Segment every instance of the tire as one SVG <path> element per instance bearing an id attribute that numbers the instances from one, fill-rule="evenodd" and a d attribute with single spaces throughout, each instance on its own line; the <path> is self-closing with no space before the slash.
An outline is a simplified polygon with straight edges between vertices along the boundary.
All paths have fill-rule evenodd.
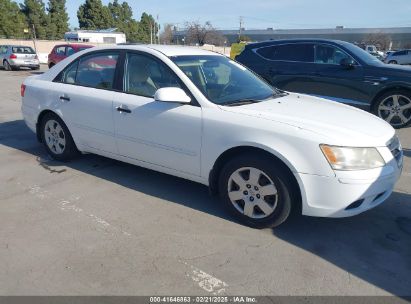
<path id="1" fill-rule="evenodd" d="M 49 67 L 50 70 L 55 64 L 51 63 L 50 63 L 48 67 Z"/>
<path id="2" fill-rule="evenodd" d="M 219 177 L 219 195 L 226 208 L 238 219 L 243 223 L 251 227 L 260 229 L 276 227 L 283 223 L 290 215 L 292 208 L 293 201 L 296 208 L 298 202 L 293 197 L 293 183 L 290 174 L 284 165 L 273 158 L 258 153 L 253 155 L 249 154 L 240 155 L 229 161 L 223 168 Z M 250 172 L 254 172 L 254 176 L 259 176 L 259 178 L 250 178 Z"/>
<path id="3" fill-rule="evenodd" d="M 39 70 L 41 68 L 39 67 L 35 67 L 31 68 L 31 70 Z"/>
<path id="4" fill-rule="evenodd" d="M 4 60 L 3 63 L 3 68 L 7 71 L 11 71 L 12 69 L 10 65 L 7 60 Z"/>
<path id="5" fill-rule="evenodd" d="M 377 98 L 373 104 L 372 111 L 374 114 L 383 119 L 397 129 L 403 128 L 411 124 L 411 92 L 404 90 L 394 90 L 388 92 Z"/>
<path id="6" fill-rule="evenodd" d="M 67 161 L 72 159 L 76 157 L 79 153 L 71 135 L 65 123 L 61 120 L 59 116 L 53 113 L 47 113 L 42 119 L 40 128 L 41 136 L 42 141 L 47 152 L 53 159 L 60 161 Z"/>
<path id="7" fill-rule="evenodd" d="M 387 63 L 389 64 L 398 64 L 397 61 L 393 60 L 392 60 Z"/>

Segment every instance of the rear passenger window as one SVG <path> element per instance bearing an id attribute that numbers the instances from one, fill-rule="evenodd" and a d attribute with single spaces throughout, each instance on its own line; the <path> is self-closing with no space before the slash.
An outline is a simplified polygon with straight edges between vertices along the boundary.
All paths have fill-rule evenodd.
<path id="1" fill-rule="evenodd" d="M 292 44 L 278 45 L 266 47 L 263 47 L 257 50 L 257 53 L 263 57 L 270 60 L 284 61 L 305 62 L 314 62 L 314 44 L 309 44 L 299 43 L 297 44 Z"/>
<path id="2" fill-rule="evenodd" d="M 80 85 L 104 89 L 109 89 L 113 88 L 114 76 L 118 58 L 118 54 L 106 53 L 104 54 L 96 54 L 85 57 L 81 59 L 78 65 L 76 76 L 75 83 Z"/>
<path id="3" fill-rule="evenodd" d="M 82 58 L 73 62 L 58 75 L 54 80 L 56 82 L 60 82 L 70 84 L 75 84 L 90 87 L 104 89 L 112 89 L 114 84 L 114 78 L 117 62 L 119 57 L 118 53 L 101 53 L 97 54 L 93 54 Z"/>

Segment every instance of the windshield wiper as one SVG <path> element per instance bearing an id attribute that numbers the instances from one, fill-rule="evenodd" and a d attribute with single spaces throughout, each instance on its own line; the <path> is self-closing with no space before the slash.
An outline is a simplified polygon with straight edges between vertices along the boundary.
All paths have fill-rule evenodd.
<path id="1" fill-rule="evenodd" d="M 253 99 L 243 99 L 239 100 L 233 101 L 222 103 L 219 105 L 230 106 L 238 106 L 250 104 L 261 102 L 261 100 Z"/>

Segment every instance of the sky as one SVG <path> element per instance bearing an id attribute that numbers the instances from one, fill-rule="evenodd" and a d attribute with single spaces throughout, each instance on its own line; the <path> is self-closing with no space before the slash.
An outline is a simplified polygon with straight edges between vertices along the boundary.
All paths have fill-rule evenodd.
<path id="1" fill-rule="evenodd" d="M 147 12 L 155 16 L 159 15 L 159 24 L 171 23 L 183 28 L 185 22 L 197 20 L 201 22 L 210 21 L 217 29 L 235 29 L 239 28 L 240 15 L 243 17 L 244 27 L 248 29 L 263 29 L 271 27 L 275 29 L 318 28 L 333 28 L 340 25 L 347 27 L 394 27 L 411 26 L 411 0 L 277 0 L 176 0 L 172 1 L 162 0 L 129 0 L 128 2 L 133 9 L 134 17 L 138 20 L 143 12 Z M 67 6 L 71 27 L 77 27 L 78 23 L 76 14 L 79 7 L 85 0 L 67 0 Z M 108 4 L 109 0 L 103 0 L 104 4 Z M 23 2 L 22 0 L 16 2 Z"/>

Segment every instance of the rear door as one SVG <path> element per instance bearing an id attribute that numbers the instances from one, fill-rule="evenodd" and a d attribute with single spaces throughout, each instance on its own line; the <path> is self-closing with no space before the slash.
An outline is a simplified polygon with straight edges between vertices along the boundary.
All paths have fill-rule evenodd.
<path id="1" fill-rule="evenodd" d="M 57 63 L 61 61 L 66 58 L 66 46 L 59 46 L 55 48 L 54 58 L 54 63 Z"/>
<path id="2" fill-rule="evenodd" d="M 364 71 L 362 66 L 357 63 L 354 67 L 350 68 L 341 65 L 341 61 L 344 59 L 351 59 L 355 61 L 348 53 L 336 46 L 321 43 L 315 45 L 315 74 L 312 85 L 311 93 L 334 100 L 350 104 L 358 105 L 367 104 L 369 97 L 367 86 L 364 82 Z"/>
<path id="3" fill-rule="evenodd" d="M 311 43 L 291 43 L 287 44 L 275 45 L 260 48 L 255 50 L 256 54 L 262 57 L 265 62 L 265 72 L 261 75 L 276 87 L 288 91 L 303 93 L 310 93 L 315 70 L 313 62 L 314 58 L 314 45 Z"/>
<path id="4" fill-rule="evenodd" d="M 114 136 L 113 115 L 112 111 L 115 82 L 117 70 L 117 64 L 120 55 L 118 51 L 95 52 L 86 55 L 75 61 L 60 74 L 51 87 L 50 91 L 58 105 L 57 106 L 63 119 L 68 126 L 75 140 L 89 151 L 93 152 L 93 150 L 112 153 L 117 153 L 117 149 Z"/>

